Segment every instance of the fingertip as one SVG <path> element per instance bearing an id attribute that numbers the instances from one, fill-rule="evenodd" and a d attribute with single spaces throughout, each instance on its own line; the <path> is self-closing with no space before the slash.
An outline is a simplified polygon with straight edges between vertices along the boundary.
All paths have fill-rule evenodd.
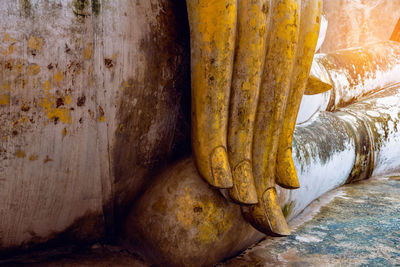
<path id="1" fill-rule="evenodd" d="M 286 236 L 290 235 L 290 229 L 287 224 L 286 220 L 280 207 L 277 200 L 277 196 L 276 189 L 273 187 L 266 190 L 263 195 L 262 200 L 263 198 L 262 204 L 272 233 L 279 236 Z"/>
<path id="2" fill-rule="evenodd" d="M 276 172 L 276 183 L 280 186 L 287 189 L 296 189 L 300 188 L 300 185 L 297 174 L 294 164 L 292 156 L 292 152 L 291 150 L 287 150 L 281 157 L 278 157 Z"/>
<path id="3" fill-rule="evenodd" d="M 214 149 L 211 155 L 211 172 L 212 180 L 211 184 L 215 187 L 220 188 L 232 188 L 233 184 L 233 181 L 230 166 L 228 160 L 228 156 L 225 147 L 221 146 Z"/>
<path id="4" fill-rule="evenodd" d="M 251 163 L 247 160 L 240 162 L 234 169 L 233 174 L 233 188 L 229 191 L 232 199 L 240 204 L 257 204 L 258 202 L 257 194 L 253 179 Z"/>
<path id="5" fill-rule="evenodd" d="M 291 234 L 290 229 L 287 224 L 286 220 L 280 207 L 277 200 L 275 188 L 268 188 L 263 194 L 257 205 L 247 206 L 242 209 L 243 214 L 246 219 L 254 228 L 263 233 L 270 236 L 287 236 Z"/>

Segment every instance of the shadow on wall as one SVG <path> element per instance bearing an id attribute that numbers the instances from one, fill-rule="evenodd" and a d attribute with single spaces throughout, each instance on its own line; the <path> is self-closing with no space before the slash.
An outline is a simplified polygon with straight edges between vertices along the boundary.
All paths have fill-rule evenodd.
<path id="1" fill-rule="evenodd" d="M 114 227 L 117 233 L 109 233 L 113 235 L 118 235 L 120 225 L 124 220 L 126 212 L 159 171 L 178 159 L 191 153 L 190 128 L 190 41 L 185 0 L 177 1 L 159 1 L 163 11 L 157 18 L 157 25 L 151 25 L 150 34 L 141 41 L 140 48 L 146 59 L 141 80 L 129 79 L 122 86 L 127 87 L 122 96 L 116 116 L 119 120 L 118 125 L 122 125 L 123 129 L 116 128 L 114 148 L 112 155 L 114 162 L 113 169 L 115 181 L 114 208 Z M 172 70 L 172 73 L 165 73 L 165 70 Z"/>

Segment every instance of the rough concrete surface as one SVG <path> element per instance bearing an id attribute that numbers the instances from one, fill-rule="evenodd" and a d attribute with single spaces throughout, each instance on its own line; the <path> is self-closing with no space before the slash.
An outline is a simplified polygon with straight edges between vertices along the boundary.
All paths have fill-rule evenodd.
<path id="1" fill-rule="evenodd" d="M 129 252 L 121 247 L 97 243 L 87 247 L 69 246 L 56 248 L 52 249 L 32 251 L 25 254 L 20 254 L 7 259 L 0 259 L 0 266 L 17 267 L 17 266 L 42 267 L 58 267 L 62 266 L 67 267 L 87 267 L 91 266 L 102 267 L 120 266 L 141 267 L 149 266 L 136 255 Z"/>
<path id="2" fill-rule="evenodd" d="M 27 248 L 52 240 L 67 232 L 63 240 L 99 240 L 106 235 L 113 237 L 126 207 L 130 205 L 156 171 L 174 159 L 174 154 L 180 155 L 190 150 L 190 135 L 185 113 L 190 115 L 190 110 L 183 111 L 182 100 L 190 104 L 189 53 L 189 36 L 186 9 L 179 1 L 161 0 L 142 1 L 54 0 L 0 1 L 0 253 Z"/>
<path id="3" fill-rule="evenodd" d="M 280 238 L 269 238 L 250 248 L 240 255 L 217 266 L 238 266 L 242 267 L 251 266 L 400 266 L 400 219 L 398 215 L 400 211 L 400 176 L 375 178 L 336 189 L 313 202 L 301 215 L 290 222 L 293 231 L 291 236 Z M 126 266 L 142 267 L 149 266 L 137 256 L 120 247 L 96 244 L 90 247 L 82 248 L 70 248 L 56 249 L 34 252 L 0 261 L 1 266 Z"/>
<path id="4" fill-rule="evenodd" d="M 400 266 L 400 197 L 400 176 L 383 177 L 376 178 L 339 188 L 317 200 L 297 219 L 291 223 L 295 228 L 290 236 L 286 238 L 269 238 L 250 248 L 239 256 L 224 263 L 219 266 Z M 321 205 L 320 209 L 311 219 L 309 212 L 318 210 Z"/>

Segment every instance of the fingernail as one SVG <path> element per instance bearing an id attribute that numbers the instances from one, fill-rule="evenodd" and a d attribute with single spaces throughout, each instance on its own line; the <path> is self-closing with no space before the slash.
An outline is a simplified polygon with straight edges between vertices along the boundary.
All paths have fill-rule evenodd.
<path id="1" fill-rule="evenodd" d="M 278 204 L 276 190 L 274 187 L 267 189 L 264 193 L 262 197 L 262 202 L 266 216 L 271 232 L 276 235 L 281 236 L 286 236 L 290 235 L 290 230 L 287 224 L 286 220 L 280 207 Z"/>
<path id="2" fill-rule="evenodd" d="M 286 150 L 283 155 L 284 156 L 278 157 L 278 158 L 276 174 L 276 183 L 280 186 L 287 189 L 296 189 L 300 187 L 300 184 L 297 175 L 292 156 L 292 151 L 290 150 Z"/>
<path id="3" fill-rule="evenodd" d="M 250 161 L 246 160 L 238 164 L 235 168 L 233 172 L 233 188 L 229 191 L 231 198 L 240 203 L 245 204 L 257 204 L 258 202 L 256 189 L 254 183 L 252 172 L 252 169 Z"/>
<path id="4" fill-rule="evenodd" d="M 275 188 L 268 188 L 263 194 L 258 204 L 254 205 L 246 206 L 242 206 L 242 212 L 245 218 L 254 228 L 263 233 L 270 236 L 285 236 L 290 235 L 290 230 L 287 224 L 281 209 L 278 204 L 276 196 L 276 192 Z"/>
<path id="5" fill-rule="evenodd" d="M 214 183 L 213 185 L 216 187 L 221 188 L 232 188 L 233 184 L 231 171 L 230 166 L 228 160 L 228 156 L 225 148 L 221 146 L 216 148 L 215 148 L 211 155 L 211 170 Z"/>

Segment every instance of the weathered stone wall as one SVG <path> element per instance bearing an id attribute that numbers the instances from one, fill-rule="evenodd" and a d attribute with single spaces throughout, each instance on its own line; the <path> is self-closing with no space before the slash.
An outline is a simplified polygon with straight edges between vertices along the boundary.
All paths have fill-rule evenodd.
<path id="1" fill-rule="evenodd" d="M 397 21 L 400 17 L 400 1 L 384 0 L 324 0 L 323 9 L 328 22 L 328 27 L 325 41 L 321 48 L 321 52 L 331 52 L 339 49 L 357 46 L 361 46 L 371 42 L 389 40 Z"/>
<path id="2" fill-rule="evenodd" d="M 174 154 L 187 152 L 189 133 L 185 131 L 189 128 L 185 116 L 189 116 L 190 101 L 186 101 L 190 95 L 188 29 L 184 1 L 152 0 L 147 1 L 73 0 L 20 0 L 16 1 L 0 1 L 0 117 L 0 248 L 23 247 L 47 241 L 66 231 L 63 239 L 86 240 L 103 237 L 105 228 L 111 230 L 118 221 L 125 208 L 141 191 L 145 183 L 150 180 L 153 174 L 173 158 Z"/>

